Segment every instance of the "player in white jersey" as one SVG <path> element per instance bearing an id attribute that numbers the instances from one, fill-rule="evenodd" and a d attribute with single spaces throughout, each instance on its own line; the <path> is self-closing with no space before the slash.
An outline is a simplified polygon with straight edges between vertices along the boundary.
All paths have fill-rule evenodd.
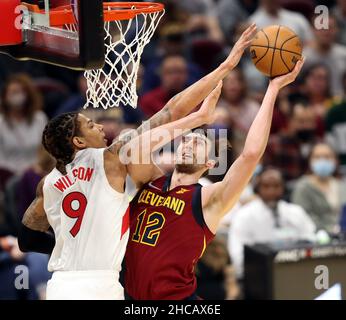
<path id="1" fill-rule="evenodd" d="M 129 199 L 124 190 L 124 184 L 127 172 L 132 173 L 131 167 L 139 166 L 143 170 L 151 164 L 136 164 L 132 162 L 126 166 L 120 162 L 118 152 L 123 144 L 120 140 L 107 149 L 102 125 L 94 123 L 83 115 L 76 113 L 67 113 L 56 117 L 47 124 L 43 134 L 43 145 L 57 160 L 57 166 L 43 179 L 36 199 L 23 218 L 23 228 L 18 242 L 23 250 L 31 238 L 28 225 L 32 225 L 30 219 L 36 215 L 35 226 L 42 231 L 52 227 L 55 237 L 55 243 L 48 266 L 53 275 L 47 286 L 47 299 L 124 299 L 124 292 L 119 280 L 119 276 L 128 238 L 129 220 L 128 210 Z M 150 148 L 139 151 L 148 153 L 179 135 L 177 129 L 185 130 L 208 123 L 213 118 L 216 102 L 221 91 L 221 82 L 207 98 L 199 110 L 181 119 L 143 133 L 141 137 L 133 139 L 126 144 L 134 145 L 143 138 L 145 142 L 166 130 L 168 134 L 158 143 L 149 143 Z M 81 144 L 81 148 L 70 148 L 69 139 L 75 145 Z M 131 156 L 135 158 L 137 154 L 134 147 Z M 68 155 L 64 160 L 60 155 Z M 59 130 L 65 139 L 58 135 Z M 134 174 L 135 182 L 140 183 Z M 65 127 L 59 129 L 61 122 Z M 61 149 L 65 152 L 60 154 Z"/>
<path id="2" fill-rule="evenodd" d="M 121 163 L 119 153 L 125 144 L 140 145 L 140 141 L 147 141 L 160 134 L 160 130 L 166 129 L 170 134 L 158 144 L 149 144 L 150 148 L 133 148 L 145 152 L 150 153 L 176 136 L 174 129 L 191 129 L 210 121 L 222 86 L 216 86 L 237 64 L 256 31 L 256 27 L 252 25 L 245 31 L 232 50 L 228 58 L 214 71 L 170 100 L 166 106 L 149 120 L 151 128 L 161 126 L 144 133 L 145 124 L 137 129 L 143 139 L 127 137 L 117 140 L 107 149 L 103 128 L 81 114 L 75 113 L 64 114 L 55 118 L 48 123 L 43 134 L 43 143 L 48 152 L 57 160 L 56 168 L 38 184 L 36 198 L 25 213 L 19 239 L 19 244 L 22 251 L 35 251 L 52 254 L 49 264 L 49 270 L 54 272 L 47 288 L 47 299 L 123 299 L 123 289 L 118 280 L 128 235 L 128 216 L 126 212 L 129 197 L 124 193 L 125 180 L 128 173 L 138 186 L 151 180 L 154 173 L 152 164 L 131 163 L 127 164 Z M 199 111 L 185 116 L 205 99 Z M 51 225 L 56 238 L 47 232 Z"/>
<path id="3" fill-rule="evenodd" d="M 104 298 L 123 299 L 123 290 L 118 281 L 119 274 L 128 238 L 128 217 L 127 213 L 128 203 L 128 196 L 124 193 L 119 192 L 110 186 L 104 168 L 104 149 L 87 148 L 77 152 L 72 162 L 65 166 L 68 174 L 64 175 L 56 168 L 45 178 L 43 187 L 44 207 L 49 223 L 54 230 L 56 243 L 49 262 L 48 271 L 55 271 L 52 280 L 48 283 L 47 292 L 47 298 L 71 297 L 86 298 Z M 87 276 L 86 286 L 81 284 Z M 81 285 L 75 285 L 75 281 L 79 281 Z M 69 278 L 75 278 L 71 282 Z M 62 281 L 62 287 L 58 284 Z"/>

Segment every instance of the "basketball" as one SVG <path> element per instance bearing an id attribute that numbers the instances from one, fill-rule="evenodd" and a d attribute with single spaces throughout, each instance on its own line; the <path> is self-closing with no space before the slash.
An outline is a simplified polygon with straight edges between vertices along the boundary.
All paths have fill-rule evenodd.
<path id="1" fill-rule="evenodd" d="M 270 77 L 274 77 L 286 74 L 293 70 L 296 63 L 302 56 L 302 46 L 299 37 L 290 29 L 281 25 L 273 25 L 262 29 L 256 34 L 251 44 L 250 49 L 251 59 L 258 70 L 265 75 Z"/>

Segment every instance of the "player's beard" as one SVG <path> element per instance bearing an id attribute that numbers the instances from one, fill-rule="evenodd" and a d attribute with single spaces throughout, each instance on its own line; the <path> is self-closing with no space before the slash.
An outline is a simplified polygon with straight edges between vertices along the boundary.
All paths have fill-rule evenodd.
<path id="1" fill-rule="evenodd" d="M 176 166 L 175 167 L 178 173 L 193 174 L 201 170 L 202 165 L 193 164 L 189 163 L 190 164 L 176 164 Z"/>

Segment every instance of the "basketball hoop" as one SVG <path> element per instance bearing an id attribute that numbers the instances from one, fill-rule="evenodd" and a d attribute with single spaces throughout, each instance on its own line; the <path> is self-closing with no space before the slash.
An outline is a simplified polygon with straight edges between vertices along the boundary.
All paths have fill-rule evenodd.
<path id="1" fill-rule="evenodd" d="M 137 74 L 140 63 L 140 59 L 145 45 L 149 42 L 155 31 L 158 24 L 164 13 L 164 5 L 160 3 L 146 2 L 103 2 L 104 16 L 105 44 L 105 66 L 101 69 L 86 70 L 84 75 L 87 80 L 87 101 L 84 108 L 91 106 L 95 108 L 102 107 L 105 109 L 123 104 L 136 108 L 138 96 L 136 90 Z M 49 13 L 50 21 L 50 27 L 63 29 L 73 32 L 78 32 L 78 24 L 72 6 L 68 5 L 51 9 Z"/>

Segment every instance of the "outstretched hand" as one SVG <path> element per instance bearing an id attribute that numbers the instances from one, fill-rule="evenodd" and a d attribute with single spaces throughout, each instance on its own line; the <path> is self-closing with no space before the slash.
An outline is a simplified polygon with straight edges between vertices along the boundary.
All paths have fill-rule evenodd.
<path id="1" fill-rule="evenodd" d="M 228 57 L 225 62 L 228 67 L 232 69 L 236 67 L 238 64 L 246 48 L 249 47 L 253 39 L 257 32 L 257 27 L 255 23 L 252 23 L 242 34 L 238 40 L 233 47 Z"/>
<path id="2" fill-rule="evenodd" d="M 273 78 L 270 82 L 272 84 L 278 87 L 278 89 L 280 89 L 286 86 L 294 81 L 298 75 L 301 70 L 303 65 L 305 61 L 305 57 L 302 58 L 302 59 L 297 62 L 294 68 L 291 72 L 284 75 Z"/>
<path id="3" fill-rule="evenodd" d="M 200 117 L 202 117 L 204 125 L 205 124 L 210 124 L 214 122 L 216 116 L 215 111 L 216 105 L 218 101 L 220 96 L 223 83 L 221 80 L 218 84 L 214 89 L 206 98 L 197 112 Z"/>

